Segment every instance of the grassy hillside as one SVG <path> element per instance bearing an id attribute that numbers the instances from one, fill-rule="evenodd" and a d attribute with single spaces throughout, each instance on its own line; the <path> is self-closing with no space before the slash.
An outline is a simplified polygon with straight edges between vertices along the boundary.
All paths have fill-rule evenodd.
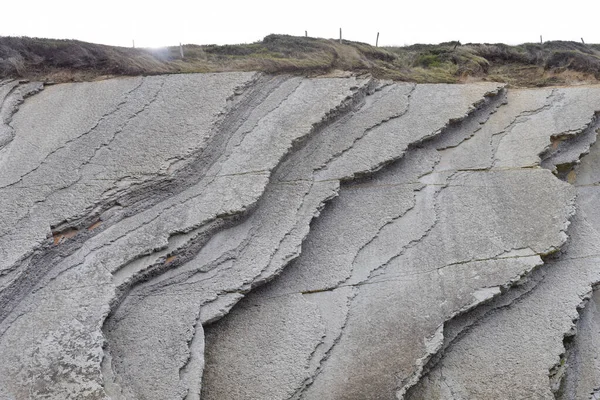
<path id="1" fill-rule="evenodd" d="M 464 82 L 482 80 L 499 81 L 522 87 L 593 83 L 600 82 L 600 45 L 557 41 L 541 44 L 529 43 L 517 46 L 498 44 L 461 44 L 455 41 L 436 45 L 416 45 L 404 47 L 374 47 L 364 43 L 332 40 L 281 35 L 269 35 L 259 42 L 239 45 L 184 45 L 184 58 L 181 59 L 179 46 L 155 50 L 107 46 L 71 40 L 58 40 L 21 37 L 0 37 L 0 79 L 10 78 L 33 79 L 60 82 L 99 79 L 109 76 L 198 72 L 242 71 L 258 70 L 273 73 L 290 73 L 308 75 L 320 75 L 342 70 L 357 73 L 369 73 L 378 78 L 418 82 Z"/>

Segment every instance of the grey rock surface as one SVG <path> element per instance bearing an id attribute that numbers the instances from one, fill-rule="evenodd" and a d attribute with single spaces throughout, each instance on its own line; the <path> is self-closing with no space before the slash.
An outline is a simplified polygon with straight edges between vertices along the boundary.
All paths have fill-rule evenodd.
<path id="1" fill-rule="evenodd" d="M 595 395 L 600 379 L 594 348 L 600 339 L 592 286 L 599 282 L 596 247 L 600 247 L 600 214 L 596 212 L 600 149 L 595 146 L 600 89 L 592 86 L 548 89 L 506 89 L 494 82 L 463 85 L 394 83 L 365 77 L 311 78 L 240 73 L 139 77 L 47 86 L 35 82 L 0 81 L 0 365 L 0 399 L 266 399 L 523 398 L 527 392 L 542 398 L 576 399 Z M 583 310 L 576 339 L 570 339 L 578 308 Z"/>
<path id="2" fill-rule="evenodd" d="M 568 357 L 566 360 L 566 369 L 561 388 L 558 397 L 564 399 L 572 398 L 577 399 L 598 399 L 600 395 L 600 364 L 598 358 L 598 350 L 600 347 L 600 322 L 598 319 L 598 306 L 600 302 L 600 293 L 595 289 L 593 294 L 582 310 L 576 327 L 577 333 L 568 345 Z"/>
<path id="3" fill-rule="evenodd" d="M 568 175 L 577 190 L 577 212 L 568 231 L 569 243 L 558 255 L 548 259 L 545 265 L 525 280 L 521 287 L 512 290 L 478 310 L 450 324 L 450 334 L 443 346 L 444 350 L 440 358 L 424 378 L 412 389 L 407 398 L 414 399 L 509 398 L 586 399 L 592 398 L 600 375 L 594 365 L 595 351 L 590 347 L 595 339 L 593 309 L 594 301 L 586 307 L 580 322 L 582 334 L 571 337 L 577 332 L 574 323 L 579 317 L 578 308 L 584 307 L 594 285 L 600 281 L 599 256 L 600 225 L 593 216 L 598 214 L 595 199 L 598 187 L 590 182 L 600 182 L 600 171 L 594 167 L 600 148 L 594 145 L 589 150 L 589 139 L 586 146 L 579 146 L 581 141 L 575 141 L 581 152 L 570 152 L 574 160 L 568 160 L 567 164 L 580 165 Z M 598 127 L 593 119 L 590 124 L 594 133 Z M 583 129 L 581 135 L 586 136 L 589 130 Z M 580 162 L 577 158 L 586 154 Z M 564 153 L 557 156 L 564 159 Z"/>
<path id="4" fill-rule="evenodd" d="M 306 376 L 297 376 L 293 396 L 287 392 L 279 398 L 400 398 L 419 375 L 428 358 L 437 352 L 443 338 L 442 326 L 445 321 L 498 295 L 542 263 L 541 256 L 555 252 L 565 241 L 568 221 L 573 212 L 574 190 L 542 169 L 531 169 L 529 160 L 539 165 L 541 155 L 549 145 L 549 136 L 542 140 L 510 168 L 496 165 L 496 161 L 512 151 L 502 145 L 504 136 L 526 116 L 547 102 L 548 92 L 509 92 L 506 97 L 507 105 L 500 106 L 502 99 L 483 105 L 478 112 L 408 153 L 402 160 L 364 182 L 353 182 L 343 187 L 338 198 L 332 201 L 314 224 L 300 255 L 275 281 L 249 296 L 223 320 L 207 328 L 207 371 L 203 388 L 207 398 L 225 398 L 227 388 L 244 386 L 248 398 L 255 398 L 254 393 L 266 389 L 256 368 L 274 358 L 258 345 L 249 357 L 246 341 L 237 342 L 243 349 L 244 357 L 235 357 L 238 352 L 228 338 L 232 325 L 248 325 L 243 310 L 265 307 L 275 299 L 303 294 L 306 299 L 328 311 L 332 297 L 346 308 L 344 324 L 315 342 L 307 366 L 278 348 L 277 359 L 287 358 L 287 365 L 281 372 L 300 367 Z M 252 315 L 252 326 L 261 326 L 279 319 L 283 325 L 305 326 L 306 320 L 289 320 L 275 314 L 265 314 L 261 325 Z M 312 320 L 325 328 L 326 315 L 323 311 Z M 282 386 L 290 386 L 289 377 L 282 379 Z M 566 91 L 565 97 L 577 98 L 577 94 Z M 320 293 L 329 293 L 327 298 L 319 300 Z M 586 130 L 583 123 L 572 129 Z M 276 376 L 271 372 L 269 386 Z M 494 136 L 503 137 L 494 144 Z M 472 158 L 474 151 L 483 152 Z M 263 338 L 265 343 L 275 338 Z"/>

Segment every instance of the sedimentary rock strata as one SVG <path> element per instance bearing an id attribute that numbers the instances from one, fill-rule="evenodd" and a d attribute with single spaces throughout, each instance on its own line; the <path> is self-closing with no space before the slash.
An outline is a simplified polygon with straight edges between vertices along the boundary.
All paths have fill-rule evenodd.
<path id="1" fill-rule="evenodd" d="M 594 205 L 600 180 L 595 142 L 600 108 L 600 86 L 511 90 L 496 82 L 459 85 L 395 83 L 365 77 L 311 78 L 240 73 L 140 77 L 47 86 L 31 82 L 0 81 L 0 317 L 0 399 L 415 399 L 550 398 L 573 399 L 599 391 L 600 371 L 594 357 L 599 325 L 592 288 L 600 279 L 596 262 L 600 225 Z M 579 309 L 581 336 L 571 337 Z"/>

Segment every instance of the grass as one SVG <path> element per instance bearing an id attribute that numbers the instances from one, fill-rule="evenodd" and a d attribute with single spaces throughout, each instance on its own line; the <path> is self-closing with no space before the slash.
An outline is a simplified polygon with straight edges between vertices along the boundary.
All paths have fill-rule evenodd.
<path id="1" fill-rule="evenodd" d="M 179 46 L 157 49 L 136 49 L 101 45 L 72 40 L 59 40 L 22 37 L 0 37 L 0 79 L 13 78 L 60 82 L 90 80 L 126 75 L 147 75 L 173 73 L 240 71 L 258 71 L 316 76 L 338 71 L 347 71 L 358 74 L 369 73 L 377 78 L 424 83 L 455 83 L 475 81 L 502 81 L 514 87 L 528 87 L 596 83 L 600 82 L 600 45 L 585 45 L 581 43 L 557 41 L 542 44 L 528 43 L 516 46 L 501 44 L 461 44 L 457 42 L 449 42 L 436 45 L 416 45 L 401 47 L 374 47 L 364 43 L 282 35 L 269 35 L 259 42 L 235 45 L 184 45 L 185 58 L 181 59 Z"/>

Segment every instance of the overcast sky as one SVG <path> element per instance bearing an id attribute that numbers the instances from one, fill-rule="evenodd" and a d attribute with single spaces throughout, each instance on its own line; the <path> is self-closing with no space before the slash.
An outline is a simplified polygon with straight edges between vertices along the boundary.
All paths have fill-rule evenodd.
<path id="1" fill-rule="evenodd" d="M 248 1 L 228 0 L 194 1 L 170 0 L 166 1 L 108 0 L 95 1 L 75 0 L 34 0 L 6 1 L 0 7 L 0 36 L 27 36 L 76 39 L 112 45 L 131 46 L 133 39 L 137 47 L 156 47 L 184 43 L 210 44 L 247 43 L 256 41 L 271 33 L 302 35 L 307 29 L 309 36 L 332 38 L 338 36 L 340 26 L 346 39 L 374 43 L 377 31 L 381 32 L 380 45 L 401 45 L 419 43 L 436 43 L 453 40 L 468 42 L 502 42 L 510 44 L 538 41 L 541 34 L 545 40 L 579 40 L 582 36 L 587 43 L 600 43 L 599 13 L 600 1 L 587 0 L 570 2 L 515 0 L 486 1 L 482 0 L 428 1 L 423 0 L 395 1 L 262 0 Z"/>

